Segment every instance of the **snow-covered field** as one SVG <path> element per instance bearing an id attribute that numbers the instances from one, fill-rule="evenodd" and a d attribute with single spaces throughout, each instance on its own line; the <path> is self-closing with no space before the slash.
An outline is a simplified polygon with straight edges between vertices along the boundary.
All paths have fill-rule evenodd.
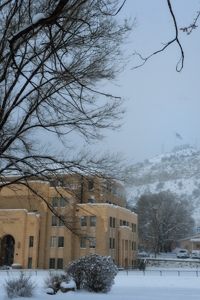
<path id="1" fill-rule="evenodd" d="M 158 300 L 177 300 L 200 299 L 200 271 L 197 277 L 196 269 L 182 269 L 179 274 L 178 270 L 160 269 L 156 271 L 151 268 L 147 268 L 145 274 L 141 271 L 129 271 L 127 276 L 127 271 L 120 271 L 115 279 L 115 284 L 112 289 L 108 294 L 97 293 L 91 293 L 82 291 L 63 293 L 59 292 L 55 295 L 47 295 L 44 290 L 44 279 L 47 273 L 48 272 L 42 271 L 33 272 L 32 280 L 36 281 L 38 285 L 35 296 L 30 299 L 33 300 L 44 300 L 48 299 L 55 300 L 118 300 L 138 300 L 143 299 Z M 12 272 L 0 271 L 0 300 L 8 300 L 2 285 L 10 273 L 9 277 L 18 272 Z M 27 300 L 31 298 L 20 298 L 19 299 Z"/>

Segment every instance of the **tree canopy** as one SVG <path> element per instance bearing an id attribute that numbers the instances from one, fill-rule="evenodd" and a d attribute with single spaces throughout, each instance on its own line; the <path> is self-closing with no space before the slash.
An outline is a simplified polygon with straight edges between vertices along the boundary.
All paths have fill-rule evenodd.
<path id="1" fill-rule="evenodd" d="M 150 246 L 159 251 L 169 250 L 173 242 L 177 242 L 179 239 L 187 237 L 193 233 L 194 225 L 194 221 L 192 217 L 192 208 L 188 201 L 180 199 L 172 193 L 168 192 L 161 192 L 158 194 L 150 194 L 141 196 L 136 205 L 136 211 L 138 215 L 138 231 L 140 238 Z"/>

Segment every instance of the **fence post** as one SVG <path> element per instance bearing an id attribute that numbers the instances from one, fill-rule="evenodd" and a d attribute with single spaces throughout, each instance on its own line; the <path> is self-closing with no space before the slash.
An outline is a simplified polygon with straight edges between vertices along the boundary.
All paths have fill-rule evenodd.
<path id="1" fill-rule="evenodd" d="M 180 276 L 180 271 L 178 271 L 178 276 Z"/>
<path id="2" fill-rule="evenodd" d="M 162 276 L 162 271 L 160 269 L 160 276 Z"/>

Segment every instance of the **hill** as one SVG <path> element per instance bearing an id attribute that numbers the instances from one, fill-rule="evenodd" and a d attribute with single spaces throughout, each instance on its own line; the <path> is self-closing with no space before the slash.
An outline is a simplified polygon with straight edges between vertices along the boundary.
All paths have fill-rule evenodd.
<path id="1" fill-rule="evenodd" d="M 190 201 L 194 208 L 194 212 L 193 216 L 196 222 L 196 226 L 200 228 L 200 152 L 188 145 L 181 145 L 183 146 L 174 148 L 172 152 L 159 155 L 151 159 L 147 159 L 143 162 L 135 164 L 133 168 L 133 185 L 127 189 L 127 202 L 133 207 L 142 194 L 157 193 L 168 190 L 182 198 L 190 200 Z"/>

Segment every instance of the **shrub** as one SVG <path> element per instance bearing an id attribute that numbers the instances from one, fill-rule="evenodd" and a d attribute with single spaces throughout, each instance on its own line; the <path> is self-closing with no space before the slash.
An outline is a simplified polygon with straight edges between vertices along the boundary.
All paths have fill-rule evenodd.
<path id="1" fill-rule="evenodd" d="M 50 288 L 54 290 L 54 293 L 56 293 L 60 288 L 61 283 L 64 282 L 68 283 L 70 280 L 69 276 L 65 273 L 49 272 L 48 276 L 45 279 L 45 284 L 46 288 Z"/>
<path id="2" fill-rule="evenodd" d="M 19 277 L 14 278 L 10 278 L 6 280 L 5 279 L 5 284 L 3 284 L 3 285 L 9 299 L 10 298 L 11 299 L 19 297 L 32 297 L 34 294 L 36 286 L 31 280 L 31 274 L 27 275 L 25 275 L 21 270 Z"/>
<path id="3" fill-rule="evenodd" d="M 80 257 L 78 260 L 74 261 L 71 262 L 67 267 L 66 271 L 68 275 L 72 277 L 76 284 L 76 286 L 78 290 L 82 288 L 84 288 L 85 270 L 85 257 Z"/>
<path id="4" fill-rule="evenodd" d="M 91 254 L 91 255 L 79 258 L 79 259 L 70 263 L 66 270 L 68 274 L 72 276 L 77 285 L 77 289 L 83 288 L 91 292 L 102 292 L 106 293 L 110 291 L 111 288 L 114 283 L 114 279 L 118 271 L 112 260 L 109 256 L 101 256 L 97 254 Z"/>
<path id="5" fill-rule="evenodd" d="M 102 292 L 106 293 L 110 291 L 111 288 L 114 283 L 114 279 L 117 274 L 118 271 L 111 258 L 112 257 L 106 256 L 101 256 L 96 254 L 92 254 L 94 255 L 91 255 L 86 258 L 87 262 L 87 265 L 86 278 L 84 286 L 86 290 L 91 291 L 98 292 Z"/>

